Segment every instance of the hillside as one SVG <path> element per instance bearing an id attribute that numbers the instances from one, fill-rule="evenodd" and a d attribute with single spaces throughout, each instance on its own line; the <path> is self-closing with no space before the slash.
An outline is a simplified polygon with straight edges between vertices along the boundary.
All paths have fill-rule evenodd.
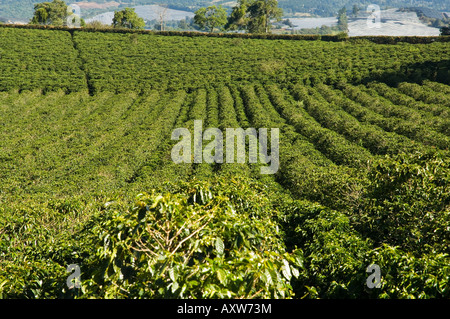
<path id="1" fill-rule="evenodd" d="M 450 4 L 445 0 L 389 0 L 385 1 L 377 0 L 366 1 L 360 0 L 279 0 L 279 5 L 287 15 L 292 15 L 296 13 L 306 13 L 325 17 L 336 16 L 338 10 L 345 6 L 351 11 L 353 5 L 357 5 L 362 9 L 366 8 L 369 4 L 375 4 L 379 5 L 383 8 L 393 8 L 417 6 L 437 10 L 443 12 L 450 11 Z M 133 6 L 157 4 L 162 4 L 167 5 L 173 9 L 183 10 L 192 12 L 201 7 L 204 7 L 212 4 L 221 5 L 228 8 L 232 7 L 234 2 L 226 0 L 215 1 L 203 0 L 163 0 L 165 1 L 156 0 L 111 1 L 87 0 L 81 2 L 94 3 L 100 3 L 103 7 L 96 6 L 95 8 L 84 5 L 82 15 L 85 19 L 97 14 L 117 8 L 128 6 Z M 44 1 L 28 0 L 4 0 L 0 2 L 0 17 L 4 17 L 8 19 L 27 21 L 32 17 L 34 4 Z M 67 4 L 76 3 L 82 1 L 66 1 Z M 106 6 L 106 4 L 111 4 L 111 6 Z"/>
<path id="2" fill-rule="evenodd" d="M 450 195 L 449 191 L 450 99 L 449 42 L 377 44 L 364 38 L 341 42 L 164 35 L 149 33 L 124 33 L 0 28 L 0 203 L 0 295 L 5 298 L 373 298 L 448 298 L 450 294 Z M 275 174 L 261 175 L 262 163 L 174 163 L 171 151 L 177 142 L 171 138 L 174 128 L 186 128 L 193 133 L 197 120 L 203 120 L 203 128 L 279 128 L 279 169 Z M 66 267 L 76 263 L 81 269 L 81 289 L 66 288 Z M 368 265 L 378 264 L 382 272 L 379 289 L 366 285 Z"/>

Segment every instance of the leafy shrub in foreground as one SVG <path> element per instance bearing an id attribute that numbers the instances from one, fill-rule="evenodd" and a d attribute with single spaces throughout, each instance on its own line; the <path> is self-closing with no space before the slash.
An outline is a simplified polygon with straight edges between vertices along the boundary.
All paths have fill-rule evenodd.
<path id="1" fill-rule="evenodd" d="M 138 195 L 136 205 L 130 209 L 112 204 L 104 211 L 95 224 L 93 231 L 98 240 L 95 255 L 91 262 L 92 276 L 81 284 L 85 296 L 116 298 L 281 298 L 293 297 L 289 279 L 299 274 L 298 267 L 301 263 L 301 252 L 287 254 L 277 225 L 272 219 L 273 212 L 269 209 L 268 199 L 254 189 L 256 185 L 241 181 L 237 182 L 212 184 L 197 182 L 186 185 L 178 194 L 160 194 L 155 192 Z"/>

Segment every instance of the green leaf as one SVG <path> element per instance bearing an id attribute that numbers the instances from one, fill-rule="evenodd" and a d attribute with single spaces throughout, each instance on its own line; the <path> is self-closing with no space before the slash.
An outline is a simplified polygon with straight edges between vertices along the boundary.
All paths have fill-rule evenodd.
<path id="1" fill-rule="evenodd" d="M 176 270 L 173 266 L 173 268 L 170 268 L 169 271 L 169 278 L 174 282 L 176 281 L 177 273 L 176 275 Z"/>
<path id="2" fill-rule="evenodd" d="M 267 275 L 266 277 L 265 273 L 261 273 L 260 275 L 260 279 L 267 285 L 267 280 L 268 282 Z"/>
<path id="3" fill-rule="evenodd" d="M 187 289 L 187 285 L 185 284 L 184 283 L 181 289 L 180 296 L 182 298 L 183 298 L 183 294 L 186 290 Z"/>
<path id="4" fill-rule="evenodd" d="M 289 264 L 285 259 L 283 259 L 283 263 L 282 270 L 281 268 L 282 273 L 287 280 L 290 280 L 292 276 L 291 273 L 290 269 Z"/>
<path id="5" fill-rule="evenodd" d="M 266 269 L 264 274 L 266 279 L 265 282 L 266 282 L 266 286 L 271 286 L 273 283 L 272 277 L 268 269 Z"/>
<path id="6" fill-rule="evenodd" d="M 172 293 L 173 293 L 179 288 L 179 284 L 175 281 L 176 282 L 173 282 L 171 289 Z"/>
<path id="7" fill-rule="evenodd" d="M 217 272 L 217 276 L 219 280 L 222 284 L 226 285 L 227 280 L 227 276 L 226 272 L 222 269 L 219 269 Z"/>
<path id="8" fill-rule="evenodd" d="M 220 256 L 221 255 L 224 253 L 224 247 L 225 249 L 223 241 L 218 237 L 217 236 L 215 243 L 215 248 Z"/>
<path id="9" fill-rule="evenodd" d="M 298 278 L 299 274 L 299 272 L 297 268 L 291 266 L 291 271 L 292 275 L 296 278 Z"/>
<path id="10" fill-rule="evenodd" d="M 298 251 L 295 251 L 294 256 L 297 266 L 301 267 L 302 269 L 303 267 L 303 256 L 301 251 L 300 250 L 296 250 Z"/>

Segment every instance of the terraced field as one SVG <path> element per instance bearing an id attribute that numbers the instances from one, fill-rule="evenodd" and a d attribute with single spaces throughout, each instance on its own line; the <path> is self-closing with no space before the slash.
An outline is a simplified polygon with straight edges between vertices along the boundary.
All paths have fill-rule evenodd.
<path id="1" fill-rule="evenodd" d="M 450 105 L 448 43 L 380 45 L 364 41 L 360 43 L 180 37 L 149 35 L 9 29 L 0 28 L 0 133 L 0 257 L 0 292 L 3 297 L 35 298 L 76 297 L 180 297 L 315 298 L 320 297 L 369 298 L 448 297 L 450 293 L 449 243 L 450 215 L 449 179 Z M 171 158 L 173 129 L 188 128 L 192 133 L 195 120 L 203 120 L 203 128 L 280 128 L 280 166 L 276 174 L 260 175 L 260 164 L 205 163 L 175 164 Z M 82 289 L 67 289 L 65 268 L 70 264 L 79 264 L 82 270 Z M 373 262 L 382 269 L 382 287 L 371 289 L 366 285 L 366 268 Z M 166 246 L 161 236 L 167 234 Z"/>

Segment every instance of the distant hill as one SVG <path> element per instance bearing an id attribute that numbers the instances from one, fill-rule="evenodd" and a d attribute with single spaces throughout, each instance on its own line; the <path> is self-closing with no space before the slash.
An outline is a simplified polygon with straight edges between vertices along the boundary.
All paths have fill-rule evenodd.
<path id="1" fill-rule="evenodd" d="M 160 6 L 156 5 L 145 5 L 143 6 L 138 6 L 134 7 L 137 14 L 145 20 L 149 21 L 158 19 L 160 13 L 164 8 Z M 185 17 L 193 18 L 195 13 L 187 11 L 168 9 L 165 14 L 166 20 L 173 20 L 177 21 L 187 18 Z M 113 10 L 108 12 L 102 13 L 91 18 L 86 19 L 86 22 L 99 21 L 105 24 L 111 24 L 113 20 L 114 14 Z"/>
<path id="2" fill-rule="evenodd" d="M 334 16 L 341 7 L 346 6 L 349 11 L 355 4 L 362 9 L 366 8 L 370 4 L 379 4 L 382 8 L 391 7 L 422 7 L 444 12 L 450 11 L 450 1 L 446 0 L 279 0 L 279 5 L 284 11 L 286 15 L 293 15 L 296 13 L 304 13 L 322 16 Z M 164 4 L 173 9 L 188 11 L 194 11 L 199 8 L 212 4 L 221 5 L 225 7 L 231 8 L 237 1 L 221 0 L 217 1 L 207 0 L 143 0 L 113 1 L 83 0 L 82 3 L 101 3 L 104 7 L 83 8 L 82 14 L 85 19 L 111 10 L 112 6 L 108 8 L 105 4 L 114 3 L 116 8 L 131 6 L 157 4 Z M 12 20 L 28 21 L 32 17 L 34 4 L 44 2 L 44 0 L 2 0 L 0 3 L 0 16 Z M 79 1 L 65 1 L 69 4 L 74 3 L 79 3 Z"/>
<path id="3" fill-rule="evenodd" d="M 410 8 L 407 8 L 418 13 L 428 18 L 438 19 L 442 19 L 444 18 L 444 14 L 443 13 L 433 9 L 418 7 L 414 7 Z"/>
<path id="4" fill-rule="evenodd" d="M 284 9 L 285 14 L 292 14 L 296 12 L 303 12 L 321 16 L 334 16 L 340 8 L 345 6 L 350 12 L 355 4 L 360 8 L 364 9 L 371 4 L 377 4 L 383 9 L 389 8 L 412 7 L 422 7 L 432 9 L 439 11 L 448 11 L 450 8 L 450 1 L 446 0 L 279 0 L 280 7 Z"/>
<path id="5" fill-rule="evenodd" d="M 130 7 L 139 5 L 160 4 L 168 5 L 171 9 L 175 9 L 189 11 L 193 11 L 198 8 L 211 4 L 214 1 L 204 0 L 154 0 L 149 0 L 109 1 L 90 0 L 74 1 L 66 0 L 66 4 L 79 3 L 96 3 L 103 4 L 100 6 L 94 6 L 90 8 L 85 5 L 79 5 L 82 9 L 82 17 L 87 18 L 115 9 L 123 7 Z M 52 0 L 0 0 L 0 16 L 10 20 L 21 21 L 26 21 L 30 20 L 33 14 L 34 4 Z M 113 4 L 115 5 L 108 6 L 108 4 Z M 219 1 L 223 3 L 227 1 Z"/>

